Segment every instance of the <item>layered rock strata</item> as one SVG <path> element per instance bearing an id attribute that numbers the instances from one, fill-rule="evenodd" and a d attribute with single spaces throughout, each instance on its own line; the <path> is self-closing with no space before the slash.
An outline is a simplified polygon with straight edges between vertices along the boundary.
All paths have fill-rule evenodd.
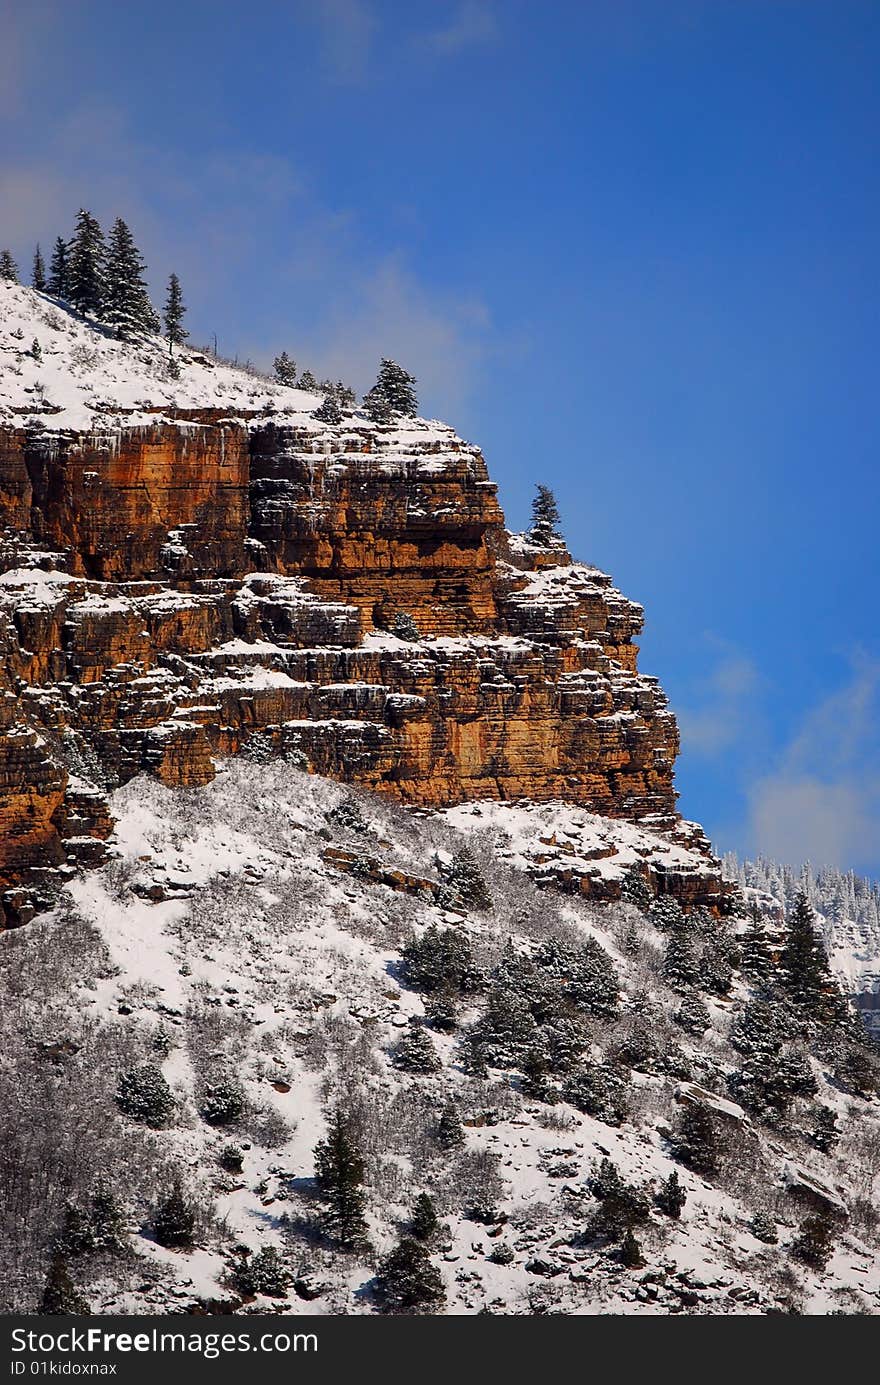
<path id="1" fill-rule="evenodd" d="M 311 770 L 439 808 L 467 800 L 565 800 L 604 815 L 676 827 L 673 769 L 678 743 L 676 724 L 657 681 L 638 672 L 636 643 L 644 613 L 597 570 L 507 536 L 497 497 L 480 452 L 443 425 L 416 419 L 381 428 L 354 414 L 339 426 L 320 426 L 304 407 L 318 401 L 291 391 L 292 400 L 258 408 L 158 407 L 146 401 L 105 415 L 94 405 L 86 428 L 60 427 L 71 416 L 42 401 L 0 415 L 0 878 L 10 922 L 23 918 L 52 875 L 91 860 L 112 829 L 103 794 L 144 771 L 180 787 L 205 784 L 218 757 L 243 751 L 304 755 Z M 657 876 L 658 888 L 675 890 L 675 879 Z"/>

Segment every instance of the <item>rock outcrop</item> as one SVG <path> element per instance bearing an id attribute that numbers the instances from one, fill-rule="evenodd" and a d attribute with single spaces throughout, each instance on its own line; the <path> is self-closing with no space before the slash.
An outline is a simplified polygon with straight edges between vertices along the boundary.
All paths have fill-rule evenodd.
<path id="1" fill-rule="evenodd" d="M 0 409 L 0 789 L 0 878 L 10 922 L 23 920 L 51 874 L 76 868 L 113 829 L 101 794 L 145 771 L 172 785 L 202 785 L 213 776 L 215 757 L 242 751 L 304 755 L 313 770 L 425 805 L 444 806 L 468 800 L 565 800 L 604 815 L 676 828 L 673 770 L 678 744 L 676 724 L 657 681 L 638 672 L 636 643 L 644 615 L 602 572 L 510 538 L 481 454 L 443 425 L 413 419 L 378 427 L 355 413 L 338 426 L 319 426 L 312 416 L 317 400 L 289 390 L 272 405 L 243 393 L 235 410 L 151 400 L 92 408 L 88 423 L 45 397 Z M 220 370 L 196 355 L 183 359 L 183 374 Z M 18 311 L 44 303 L 39 295 L 15 288 Z M 676 890 L 674 871 L 656 886 Z"/>

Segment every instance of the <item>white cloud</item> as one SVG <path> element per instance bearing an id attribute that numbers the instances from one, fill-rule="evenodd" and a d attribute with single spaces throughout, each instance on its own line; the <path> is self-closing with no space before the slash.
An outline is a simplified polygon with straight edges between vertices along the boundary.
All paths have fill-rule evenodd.
<path id="1" fill-rule="evenodd" d="M 436 54 L 452 56 L 468 48 L 493 42 L 499 36 L 500 30 L 494 7 L 483 0 L 465 0 L 458 7 L 448 24 L 423 36 L 422 42 Z"/>
<path id="2" fill-rule="evenodd" d="M 252 211 L 257 202 L 266 221 L 289 214 L 290 204 L 303 194 L 299 173 L 288 161 L 258 152 L 229 154 L 219 150 L 206 150 L 197 160 L 146 143 L 131 135 L 118 109 L 98 103 L 83 103 L 58 128 L 51 158 L 16 168 L 11 159 L 0 173 L 0 194 L 6 237 L 24 254 L 37 239 L 47 248 L 57 234 L 69 235 L 76 210 L 85 203 L 106 227 L 118 215 L 130 223 L 141 249 L 161 280 L 172 267 L 186 280 L 191 297 L 222 300 L 224 279 L 255 260 L 262 224 Z"/>
<path id="3" fill-rule="evenodd" d="M 346 377 L 363 388 L 373 381 L 380 357 L 391 356 L 411 370 L 429 391 L 432 399 L 442 402 L 444 413 L 454 415 L 475 385 L 475 376 L 490 347 L 491 326 L 485 305 L 475 300 L 442 298 L 422 285 L 394 256 L 388 258 L 362 275 L 356 274 L 329 306 L 325 323 L 319 329 L 313 341 L 316 367 L 321 374 Z"/>
<path id="4" fill-rule="evenodd" d="M 830 782 L 805 776 L 791 777 L 784 773 L 765 777 L 754 785 L 750 797 L 749 835 L 756 849 L 772 859 L 796 863 L 809 860 L 817 864 L 844 867 L 875 858 L 880 837 L 880 807 L 875 784 L 873 794 L 868 786 L 851 781 Z"/>
<path id="5" fill-rule="evenodd" d="M 752 660 L 724 642 L 713 638 L 713 642 L 721 651 L 715 666 L 698 690 L 699 698 L 697 704 L 676 709 L 684 751 L 706 757 L 717 756 L 748 735 L 752 729 L 756 714 L 756 700 L 760 685 L 760 675 Z"/>
<path id="6" fill-rule="evenodd" d="M 73 111 L 58 129 L 51 161 L 0 170 L 0 205 L 4 206 L 4 234 L 25 265 L 33 241 L 39 239 L 48 251 L 56 234 L 68 235 L 82 198 L 105 226 L 118 214 L 127 219 L 151 268 L 157 296 L 171 268 L 180 274 L 196 340 L 207 340 L 216 329 L 222 351 L 267 362 L 283 347 L 321 375 L 341 376 L 362 389 L 372 382 L 381 355 L 395 356 L 419 377 L 426 407 L 453 417 L 478 381 L 480 364 L 496 345 L 486 307 L 480 300 L 432 287 L 420 280 L 401 253 L 365 253 L 356 214 L 349 208 L 328 206 L 315 194 L 303 169 L 291 160 L 259 151 L 206 149 L 196 157 L 146 143 L 132 134 L 116 108 L 89 101 Z"/>
<path id="7" fill-rule="evenodd" d="M 751 848 L 779 860 L 798 861 L 809 859 L 818 864 L 865 867 L 877 861 L 880 848 L 880 661 L 859 659 L 849 682 L 810 711 L 771 771 L 755 779 L 749 790 L 748 836 Z"/>

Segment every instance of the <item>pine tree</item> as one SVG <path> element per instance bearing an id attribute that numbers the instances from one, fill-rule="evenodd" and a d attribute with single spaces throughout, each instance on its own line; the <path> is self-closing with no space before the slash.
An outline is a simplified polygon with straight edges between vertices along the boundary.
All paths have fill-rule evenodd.
<path id="1" fill-rule="evenodd" d="M 417 623 L 411 614 L 405 611 L 397 611 L 390 631 L 395 637 L 408 642 L 417 642 L 421 638 Z"/>
<path id="2" fill-rule="evenodd" d="M 640 1245 L 631 1227 L 626 1232 L 620 1247 L 619 1254 L 620 1261 L 626 1268 L 633 1269 L 642 1267 L 644 1262 Z"/>
<path id="3" fill-rule="evenodd" d="M 532 503 L 532 520 L 528 535 L 530 542 L 539 547 L 551 548 L 559 546 L 563 541 L 560 529 L 561 522 L 558 507 L 552 490 L 539 482 L 536 487 L 536 494 Z"/>
<path id="4" fill-rule="evenodd" d="M 488 993 L 482 1014 L 469 1032 L 468 1039 L 473 1055 L 487 1064 L 498 1067 L 519 1067 L 527 1054 L 540 1040 L 540 1031 L 526 999 L 502 984 L 495 984 Z"/>
<path id="5" fill-rule="evenodd" d="M 63 1227 L 55 1242 L 55 1248 L 60 1254 L 71 1257 L 81 1256 L 94 1249 L 94 1240 L 88 1215 L 82 1208 L 72 1203 L 67 1203 Z"/>
<path id="6" fill-rule="evenodd" d="M 559 1092 L 552 1080 L 550 1073 L 550 1065 L 545 1048 L 540 1044 L 536 1044 L 526 1053 L 521 1066 L 522 1075 L 521 1091 L 527 1099 L 554 1105 L 559 1099 Z"/>
<path id="7" fill-rule="evenodd" d="M 46 277 L 45 266 L 39 242 L 35 248 L 32 267 L 31 285 L 34 289 L 43 292 L 46 288 Z"/>
<path id="8" fill-rule="evenodd" d="M 414 377 L 395 362 L 387 358 L 382 358 L 376 384 L 370 392 L 371 397 L 374 390 L 378 396 L 385 400 L 392 415 L 415 416 L 418 407 L 415 387 L 416 381 Z"/>
<path id="9" fill-rule="evenodd" d="M 880 1066 L 877 1059 L 867 1048 L 847 1045 L 835 1057 L 833 1068 L 835 1079 L 845 1088 L 864 1098 L 880 1092 Z"/>
<path id="10" fill-rule="evenodd" d="M 726 996 L 729 992 L 734 978 L 733 967 L 724 950 L 709 940 L 705 945 L 699 968 L 700 984 L 703 990 L 713 995 Z"/>
<path id="11" fill-rule="evenodd" d="M 687 1194 L 679 1179 L 677 1171 L 673 1170 L 667 1179 L 660 1186 L 655 1196 L 655 1202 L 658 1208 L 673 1219 L 679 1219 L 687 1198 Z"/>
<path id="12" fill-rule="evenodd" d="M 38 1311 L 38 1315 L 53 1316 L 81 1316 L 91 1314 L 88 1302 L 76 1289 L 71 1279 L 66 1261 L 61 1253 L 56 1253 L 52 1260 L 46 1277 L 42 1299 Z"/>
<path id="13" fill-rule="evenodd" d="M 105 285 L 102 313 L 104 320 L 114 329 L 121 340 L 126 340 L 137 334 L 158 332 L 161 325 L 150 301 L 144 277 L 145 265 L 127 225 L 121 218 L 117 218 L 111 230 L 105 269 Z"/>
<path id="14" fill-rule="evenodd" d="M 429 1241 L 435 1236 L 439 1228 L 439 1221 L 434 1203 L 429 1194 L 422 1192 L 418 1197 L 414 1205 L 411 1221 L 411 1230 L 414 1237 L 421 1241 Z"/>
<path id="15" fill-rule="evenodd" d="M 627 1093 L 626 1084 L 630 1075 L 625 1068 L 617 1069 L 608 1064 L 598 1063 L 585 1063 L 566 1078 L 561 1090 L 563 1099 L 584 1113 L 613 1126 L 620 1126 L 628 1115 Z"/>
<path id="16" fill-rule="evenodd" d="M 837 1116 L 833 1109 L 823 1104 L 819 1104 L 816 1108 L 816 1122 L 812 1134 L 812 1142 L 822 1153 L 828 1153 L 840 1142 L 840 1132 L 837 1125 Z"/>
<path id="17" fill-rule="evenodd" d="M 181 347 L 189 335 L 182 325 L 182 321 L 186 311 L 182 298 L 180 283 L 177 275 L 173 272 L 169 278 L 167 294 L 163 312 L 163 317 L 165 337 L 169 344 L 169 354 L 173 355 L 174 346 Z"/>
<path id="18" fill-rule="evenodd" d="M 455 1030 L 458 1016 L 458 997 L 452 990 L 445 990 L 426 995 L 424 999 L 425 1019 L 432 1029 L 443 1032 L 451 1033 Z"/>
<path id="19" fill-rule="evenodd" d="M 234 1265 L 231 1277 L 235 1288 L 242 1294 L 248 1295 L 261 1294 L 271 1297 L 282 1297 L 287 1293 L 292 1277 L 287 1265 L 276 1247 L 268 1245 L 252 1256 L 246 1249 L 241 1251 L 240 1258 Z"/>
<path id="20" fill-rule="evenodd" d="M 353 1138 L 349 1121 L 338 1107 L 330 1118 L 326 1139 L 319 1142 L 314 1151 L 316 1184 L 326 1206 L 324 1221 L 327 1229 L 343 1247 L 354 1248 L 364 1245 L 367 1237 L 367 1226 L 364 1215 L 365 1199 L 362 1186 L 364 1179 L 364 1160 Z"/>
<path id="21" fill-rule="evenodd" d="M 116 1252 L 123 1248 L 127 1239 L 124 1216 L 121 1207 L 105 1181 L 99 1180 L 92 1194 L 89 1209 L 83 1209 L 71 1203 L 66 1206 L 64 1225 L 56 1244 L 59 1251 L 68 1256 L 77 1256 L 100 1250 Z"/>
<path id="22" fill-rule="evenodd" d="M 191 1201 L 186 1198 L 180 1178 L 175 1178 L 168 1195 L 160 1201 L 154 1214 L 152 1224 L 154 1236 L 159 1244 L 167 1248 L 185 1248 L 193 1245 L 195 1232 L 196 1220 L 195 1209 Z"/>
<path id="23" fill-rule="evenodd" d="M 305 370 L 300 377 L 297 383 L 297 388 L 306 392 L 313 393 L 318 393 L 318 383 L 313 373 L 309 370 Z"/>
<path id="24" fill-rule="evenodd" d="M 297 382 L 297 370 L 296 363 L 285 350 L 279 355 L 274 358 L 273 367 L 276 382 L 286 387 L 295 387 Z"/>
<path id="25" fill-rule="evenodd" d="M 67 249 L 67 296 L 72 306 L 80 312 L 100 316 L 104 301 L 106 248 L 102 231 L 97 220 L 86 209 L 80 209 L 77 215 L 75 230 Z"/>
<path id="26" fill-rule="evenodd" d="M 11 283 L 18 283 L 19 281 L 17 265 L 11 253 L 7 248 L 0 252 L 0 280 L 4 280 Z"/>
<path id="27" fill-rule="evenodd" d="M 596 939 L 588 938 L 574 947 L 563 945 L 556 939 L 549 939 L 540 946 L 534 956 L 535 963 L 562 987 L 566 995 L 579 1009 L 604 1018 L 611 1018 L 617 1011 L 620 989 L 620 981 L 611 958 Z M 526 985 L 531 988 L 534 984 L 530 979 Z"/>
<path id="28" fill-rule="evenodd" d="M 395 1066 L 402 1071 L 424 1075 L 439 1071 L 442 1065 L 430 1036 L 421 1025 L 411 1025 L 393 1051 L 393 1061 Z"/>
<path id="29" fill-rule="evenodd" d="M 755 1212 L 751 1220 L 749 1229 L 756 1238 L 768 1244 L 775 1244 L 779 1241 L 776 1223 L 769 1213 L 760 1210 Z"/>
<path id="30" fill-rule="evenodd" d="M 93 1241 L 95 1249 L 118 1250 L 125 1245 L 127 1238 L 124 1213 L 121 1206 L 105 1179 L 99 1179 L 92 1194 L 89 1216 Z"/>
<path id="31" fill-rule="evenodd" d="M 826 1213 L 818 1212 L 807 1216 L 801 1224 L 799 1234 L 791 1245 L 791 1252 L 806 1264 L 819 1271 L 823 1271 L 834 1250 L 834 1233 L 836 1229 L 833 1219 Z"/>
<path id="32" fill-rule="evenodd" d="M 342 413 L 334 387 L 325 393 L 322 403 L 313 415 L 316 420 L 331 425 L 339 425 L 342 421 Z"/>
<path id="33" fill-rule="evenodd" d="M 124 1114 L 155 1129 L 161 1128 L 167 1125 L 175 1108 L 174 1097 L 160 1069 L 152 1064 L 143 1064 L 122 1074 L 119 1079 L 116 1097 L 117 1103 Z"/>
<path id="34" fill-rule="evenodd" d="M 242 1149 L 233 1143 L 229 1143 L 222 1148 L 218 1157 L 218 1163 L 225 1172 L 232 1174 L 239 1174 L 243 1171 L 244 1155 Z"/>
<path id="35" fill-rule="evenodd" d="M 625 873 L 621 885 L 621 900 L 633 905 L 642 912 L 647 912 L 653 901 L 653 897 L 644 874 L 637 865 L 631 865 Z"/>
<path id="36" fill-rule="evenodd" d="M 780 957 L 783 985 L 799 1005 L 812 1006 L 826 999 L 835 990 L 825 950 L 816 932 L 814 913 L 804 892 L 799 892 L 795 900 L 794 907 L 787 919 L 787 938 Z"/>
<path id="37" fill-rule="evenodd" d="M 617 1240 L 636 1225 L 647 1222 L 650 1217 L 650 1203 L 644 1189 L 635 1184 L 628 1184 L 621 1176 L 616 1166 L 609 1158 L 604 1157 L 597 1170 L 589 1180 L 590 1193 L 601 1203 L 590 1219 L 590 1232 Z"/>
<path id="38" fill-rule="evenodd" d="M 472 993 L 481 987 L 482 976 L 475 962 L 468 935 L 455 928 L 439 929 L 432 923 L 420 936 L 412 938 L 402 949 L 402 967 L 407 983 L 423 992 L 450 991 L 466 994 Z"/>
<path id="39" fill-rule="evenodd" d="M 68 249 L 67 244 L 61 236 L 56 238 L 49 269 L 48 291 L 51 295 L 63 299 L 67 297 L 69 284 L 68 279 Z"/>
<path id="40" fill-rule="evenodd" d="M 773 971 L 773 962 L 758 906 L 754 902 L 751 907 L 749 925 L 741 940 L 740 947 L 741 958 L 740 967 L 743 974 L 754 983 L 762 983 L 768 980 Z"/>
<path id="41" fill-rule="evenodd" d="M 687 1103 L 680 1112 L 675 1135 L 675 1154 L 686 1166 L 699 1173 L 714 1173 L 719 1170 L 721 1159 L 721 1142 L 716 1123 L 710 1111 L 701 1104 Z"/>
<path id="42" fill-rule="evenodd" d="M 686 991 L 700 981 L 700 970 L 698 950 L 695 939 L 688 929 L 678 929 L 669 934 L 663 966 L 664 977 L 674 989 Z"/>
<path id="43" fill-rule="evenodd" d="M 780 1049 L 773 1053 L 755 1052 L 745 1058 L 741 1067 L 730 1079 L 731 1088 L 743 1105 L 753 1108 L 766 1119 L 771 1119 L 787 1110 L 794 1098 L 810 1096 L 816 1092 L 817 1085 L 807 1054 L 793 1047 L 784 1051 Z"/>
<path id="44" fill-rule="evenodd" d="M 459 1148 L 465 1143 L 465 1136 L 458 1110 L 453 1102 L 448 1102 L 441 1114 L 437 1129 L 437 1141 L 443 1149 L 448 1150 Z"/>
<path id="45" fill-rule="evenodd" d="M 464 846 L 454 855 L 447 879 L 447 884 L 455 899 L 465 906 L 484 910 L 492 907 L 492 897 L 475 856 L 468 846 Z"/>
<path id="46" fill-rule="evenodd" d="M 436 1311 L 444 1304 L 446 1296 L 441 1275 L 423 1246 L 411 1238 L 404 1238 L 380 1263 L 376 1279 L 376 1292 L 386 1311 L 392 1313 L 422 1313 Z"/>
<path id="47" fill-rule="evenodd" d="M 647 911 L 649 920 L 653 926 L 662 932 L 670 932 L 682 926 L 685 915 L 678 901 L 670 895 L 659 895 L 651 901 L 650 892 L 645 885 L 646 891 L 649 897 Z M 644 878 L 635 866 L 630 868 L 622 886 L 621 896 L 644 910 L 644 907 L 637 898 L 632 897 L 627 890 L 627 881 L 634 872 L 644 885 Z"/>
<path id="48" fill-rule="evenodd" d="M 364 816 L 359 802 L 354 797 L 345 797 L 325 814 L 327 822 L 345 831 L 360 834 L 368 833 L 369 825 Z"/>
<path id="49" fill-rule="evenodd" d="M 363 397 L 363 411 L 370 420 L 376 424 L 386 425 L 391 423 L 393 419 L 393 411 L 387 398 L 379 391 L 378 386 L 373 386 Z"/>
<path id="50" fill-rule="evenodd" d="M 226 1073 L 217 1076 L 215 1080 L 206 1084 L 204 1097 L 199 1108 L 199 1114 L 208 1124 L 219 1127 L 233 1125 L 242 1118 L 246 1105 L 245 1091 L 234 1074 Z"/>
<path id="51" fill-rule="evenodd" d="M 711 1013 L 706 1005 L 697 994 L 685 994 L 674 1016 L 675 1022 L 688 1032 L 697 1035 L 702 1034 L 711 1027 L 712 1020 Z"/>
<path id="52" fill-rule="evenodd" d="M 603 1156 L 596 1171 L 589 1180 L 589 1189 L 593 1196 L 602 1201 L 617 1195 L 625 1185 L 617 1167 L 608 1156 Z"/>

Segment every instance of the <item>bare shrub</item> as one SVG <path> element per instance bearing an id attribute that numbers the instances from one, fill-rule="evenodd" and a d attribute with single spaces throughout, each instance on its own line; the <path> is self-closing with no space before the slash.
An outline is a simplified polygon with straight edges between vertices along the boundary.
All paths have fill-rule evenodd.
<path id="1" fill-rule="evenodd" d="M 491 1222 L 497 1219 L 507 1186 L 499 1173 L 499 1156 L 490 1151 L 479 1149 L 462 1151 L 452 1165 L 442 1186 L 445 1198 L 449 1205 L 464 1215 L 483 1222 Z"/>

